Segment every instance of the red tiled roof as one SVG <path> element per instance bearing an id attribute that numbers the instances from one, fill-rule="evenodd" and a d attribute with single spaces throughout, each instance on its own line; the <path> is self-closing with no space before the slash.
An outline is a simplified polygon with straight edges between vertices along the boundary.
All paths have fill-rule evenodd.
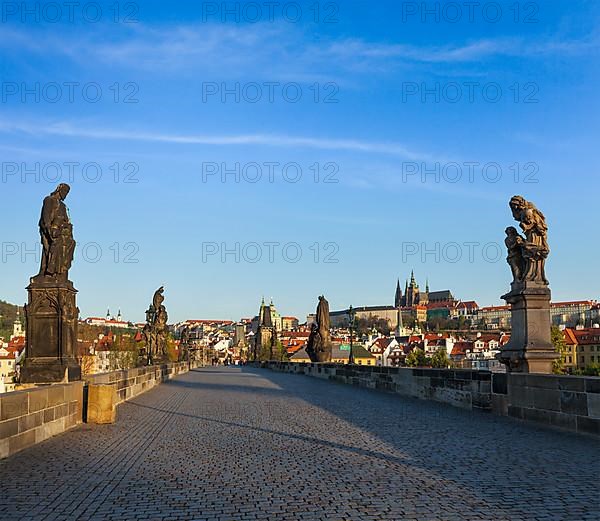
<path id="1" fill-rule="evenodd" d="M 234 324 L 234 322 L 229 320 L 217 320 L 203 319 L 199 319 L 197 320 L 186 320 L 185 322 L 189 324 L 219 324 L 230 325 Z"/>
<path id="2" fill-rule="evenodd" d="M 588 328 L 579 330 L 570 328 L 566 328 L 565 331 L 570 330 L 570 334 L 574 336 L 576 343 L 582 345 L 591 345 L 600 344 L 600 329 L 596 328 Z"/>
<path id="3" fill-rule="evenodd" d="M 457 342 L 455 343 L 451 352 L 451 356 L 458 356 L 465 355 L 468 349 L 469 350 L 473 351 L 473 344 L 472 342 L 468 342 L 462 341 L 464 342 Z"/>
<path id="4" fill-rule="evenodd" d="M 446 339 L 450 337 L 449 333 L 439 333 L 441 334 L 433 333 L 426 333 L 424 336 L 426 340 L 431 341 L 431 340 Z"/>
<path id="5" fill-rule="evenodd" d="M 573 301 L 559 302 L 555 302 L 551 303 L 551 307 L 566 306 L 585 305 L 589 305 L 590 307 L 595 304 L 595 302 L 590 300 L 584 300 L 582 301 Z"/>
<path id="6" fill-rule="evenodd" d="M 499 311 L 510 310 L 510 305 L 506 305 L 502 306 L 492 306 L 488 307 L 480 308 L 480 311 Z"/>

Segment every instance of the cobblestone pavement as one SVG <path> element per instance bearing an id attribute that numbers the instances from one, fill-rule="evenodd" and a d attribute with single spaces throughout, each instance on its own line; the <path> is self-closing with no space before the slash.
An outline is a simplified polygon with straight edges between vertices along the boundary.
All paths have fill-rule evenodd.
<path id="1" fill-rule="evenodd" d="M 600 446 L 596 440 L 530 426 L 512 420 L 299 376 L 247 368 L 206 368 L 187 373 L 119 407 L 117 424 L 106 426 L 86 425 L 51 439 L 0 462 L 0 520 L 195 520 L 228 521 L 263 520 L 416 520 L 597 521 L 600 517 Z"/>

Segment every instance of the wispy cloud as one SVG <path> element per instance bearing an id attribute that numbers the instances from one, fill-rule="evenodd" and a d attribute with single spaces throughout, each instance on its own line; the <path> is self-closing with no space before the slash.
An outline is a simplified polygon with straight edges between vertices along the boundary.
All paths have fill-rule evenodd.
<path id="1" fill-rule="evenodd" d="M 281 26 L 277 24 L 264 24 L 229 26 L 220 24 L 176 25 L 153 26 L 142 24 L 134 24 L 107 37 L 106 32 L 115 29 L 99 27 L 85 33 L 74 31 L 62 33 L 38 30 L 33 34 L 20 29 L 0 27 L 0 48 L 20 53 L 24 50 L 49 56 L 53 54 L 68 58 L 82 67 L 101 63 L 106 66 L 149 71 L 175 71 L 185 74 L 211 74 L 217 72 L 223 76 L 268 75 L 284 78 L 305 78 L 309 81 L 319 78 L 336 77 L 349 72 L 386 71 L 403 66 L 415 66 L 421 64 L 470 64 L 501 57 L 536 58 L 549 56 L 585 54 L 600 50 L 600 40 L 596 34 L 580 39 L 547 38 L 534 40 L 517 37 L 486 38 L 447 45 L 417 45 L 398 42 L 378 42 L 357 38 L 325 39 L 316 44 L 300 27 Z"/>
<path id="2" fill-rule="evenodd" d="M 308 136 L 293 136 L 281 134 L 250 134 L 228 135 L 190 134 L 178 134 L 143 132 L 135 130 L 128 131 L 105 128 L 91 128 L 77 125 L 67 122 L 62 122 L 46 124 L 21 123 L 4 121 L 0 120 L 0 132 L 13 133 L 18 132 L 38 136 L 43 135 L 89 139 L 138 141 L 149 143 L 158 143 L 188 145 L 229 146 L 240 146 L 249 145 L 279 147 L 291 147 L 382 154 L 399 157 L 413 161 L 438 161 L 445 160 L 432 154 L 413 150 L 402 143 L 394 142 L 372 142 L 349 138 L 332 138 Z"/>

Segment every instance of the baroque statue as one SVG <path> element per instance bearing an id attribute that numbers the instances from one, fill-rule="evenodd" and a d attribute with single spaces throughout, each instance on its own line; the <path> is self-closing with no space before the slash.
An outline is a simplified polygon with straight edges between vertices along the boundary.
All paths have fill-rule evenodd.
<path id="1" fill-rule="evenodd" d="M 539 373 L 550 373 L 558 356 L 551 340 L 551 324 L 550 309 L 551 293 L 545 271 L 545 263 L 550 251 L 547 240 L 548 229 L 544 215 L 534 204 L 519 196 L 513 196 L 509 204 L 513 217 L 519 223 L 524 236 L 520 235 L 515 227 L 507 227 L 505 243 L 508 251 L 507 261 L 511 268 L 513 279 L 510 292 L 501 297 L 511 306 L 511 336 L 509 341 L 497 356 L 498 360 L 505 364 L 508 372 Z"/>
<path id="2" fill-rule="evenodd" d="M 520 227 L 526 237 L 521 237 L 513 226 L 506 229 L 507 237 L 505 241 L 508 249 L 508 262 L 513 272 L 514 282 L 539 282 L 548 285 L 545 273 L 545 263 L 550 251 L 547 240 L 548 230 L 545 217 L 541 211 L 536 208 L 534 204 L 519 196 L 514 196 L 509 203 L 514 219 L 520 223 Z"/>
<path id="3" fill-rule="evenodd" d="M 62 183 L 51 194 L 44 199 L 39 225 L 42 247 L 41 263 L 39 276 L 64 282 L 68 280 L 68 272 L 72 263 L 76 244 L 73 238 L 73 232 L 65 200 L 70 191 L 69 185 Z"/>
<path id="4" fill-rule="evenodd" d="M 38 224 L 42 247 L 41 263 L 39 273 L 31 278 L 28 288 L 28 302 L 25 309 L 27 327 L 25 355 L 25 360 L 21 368 L 20 383 L 37 384 L 67 382 L 81 379 L 81 369 L 76 353 L 77 332 L 79 312 L 76 301 L 77 291 L 67 276 L 72 264 L 76 244 L 73 238 L 73 230 L 65 200 L 70 191 L 69 185 L 61 183 L 51 194 L 44 198 L 40 218 Z"/>
<path id="5" fill-rule="evenodd" d="M 168 314 L 164 305 L 164 288 L 162 285 L 153 295 L 152 303 L 146 313 L 146 323 L 142 331 L 146 344 L 147 362 L 150 366 L 157 358 L 164 361 L 168 358 L 167 345 L 167 341 L 168 329 L 167 325 L 168 319 Z"/>
<path id="6" fill-rule="evenodd" d="M 316 323 L 313 323 L 307 345 L 306 351 L 312 362 L 331 362 L 332 347 L 330 335 L 330 323 L 329 304 L 324 296 L 319 296 L 319 301 L 316 312 Z"/>

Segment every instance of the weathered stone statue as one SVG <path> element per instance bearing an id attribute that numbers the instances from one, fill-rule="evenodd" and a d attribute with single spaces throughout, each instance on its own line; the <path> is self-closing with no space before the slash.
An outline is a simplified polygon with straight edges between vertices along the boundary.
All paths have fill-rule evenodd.
<path id="1" fill-rule="evenodd" d="M 312 362 L 331 362 L 332 344 L 330 334 L 330 324 L 329 305 L 324 296 L 319 296 L 319 301 L 316 312 L 316 324 L 313 324 L 312 329 L 307 344 L 306 351 Z"/>
<path id="2" fill-rule="evenodd" d="M 77 380 L 81 379 L 81 369 L 76 357 L 77 327 L 79 311 L 76 305 L 76 290 L 68 279 L 68 272 L 72 264 L 75 247 L 72 227 L 67 208 L 64 202 L 71 189 L 67 184 L 59 184 L 55 191 L 44 199 L 39 224 L 42 247 L 41 265 L 39 274 L 31 279 L 28 288 L 28 304 L 26 308 L 27 327 L 26 342 L 26 358 L 21 371 L 21 383 L 50 383 Z"/>
<path id="3" fill-rule="evenodd" d="M 164 301 L 164 287 L 161 286 L 154 294 L 152 303 L 146 313 L 147 318 L 146 323 L 142 331 L 146 343 L 147 359 L 147 363 L 151 364 L 157 361 L 167 361 L 168 356 L 167 347 L 168 326 L 167 328 L 168 316 L 165 306 L 162 304 Z"/>
<path id="4" fill-rule="evenodd" d="M 190 334 L 189 329 L 186 325 L 181 332 L 180 338 L 179 349 L 179 361 L 181 362 L 185 360 L 189 359 L 189 348 Z"/>
<path id="5" fill-rule="evenodd" d="M 507 261 L 511 267 L 513 278 L 513 282 L 522 281 L 525 273 L 525 263 L 522 251 L 522 247 L 524 240 L 518 233 L 515 227 L 508 227 L 506 230 L 506 236 L 505 243 L 507 247 L 508 253 Z"/>
<path id="6" fill-rule="evenodd" d="M 509 372 L 522 372 L 551 373 L 553 362 L 558 356 L 551 341 L 550 301 L 551 295 L 545 273 L 545 263 L 550 251 L 547 239 L 548 229 L 544 215 L 530 202 L 519 196 L 514 196 L 509 203 L 513 216 L 520 224 L 525 236 L 520 236 L 514 227 L 507 228 L 505 241 L 508 251 L 507 261 L 511 268 L 513 279 L 510 292 L 502 297 L 511 307 L 511 339 L 498 356 L 498 359 L 506 365 Z"/>
<path id="7" fill-rule="evenodd" d="M 510 202 L 510 206 L 513 216 L 519 223 L 525 235 L 525 240 L 521 238 L 520 245 L 521 254 L 524 261 L 525 270 L 520 279 L 522 281 L 536 281 L 548 284 L 545 274 L 545 263 L 550 251 L 547 240 L 547 235 L 548 229 L 544 215 L 531 203 L 527 201 L 521 196 L 514 196 Z"/>

